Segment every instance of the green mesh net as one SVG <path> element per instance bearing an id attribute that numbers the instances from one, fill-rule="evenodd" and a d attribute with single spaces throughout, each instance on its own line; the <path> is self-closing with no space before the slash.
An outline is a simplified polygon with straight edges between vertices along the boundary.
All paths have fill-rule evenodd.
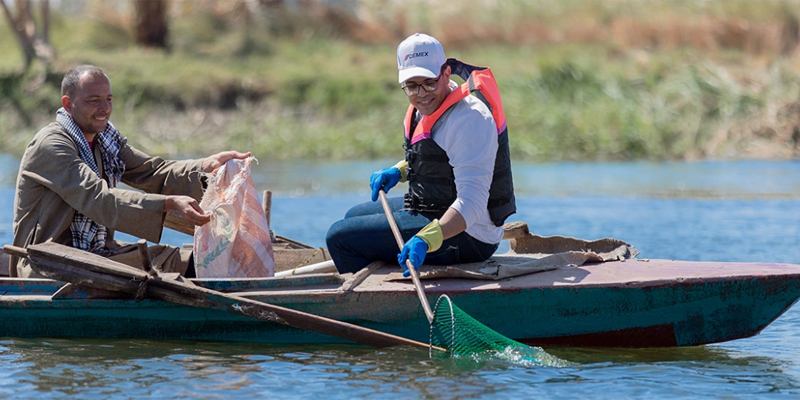
<path id="1" fill-rule="evenodd" d="M 493 357 L 515 362 L 552 366 L 565 366 L 567 362 L 545 352 L 540 347 L 532 347 L 504 336 L 493 330 L 476 320 L 456 306 L 447 295 L 442 295 L 438 299 L 433 311 L 434 317 L 430 329 L 431 356 L 442 353 L 435 348 L 445 350 L 446 354 L 452 357 Z"/>

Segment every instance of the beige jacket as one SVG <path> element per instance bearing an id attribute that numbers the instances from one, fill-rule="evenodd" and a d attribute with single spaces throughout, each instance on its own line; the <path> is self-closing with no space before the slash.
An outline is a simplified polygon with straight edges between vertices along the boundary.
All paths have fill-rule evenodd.
<path id="1" fill-rule="evenodd" d="M 157 243 L 161 237 L 164 214 L 165 195 L 188 195 L 198 200 L 202 197 L 201 170 L 202 160 L 168 161 L 147 155 L 129 145 L 122 148 L 119 155 L 127 166 L 121 182 L 147 193 L 119 188 L 110 188 L 106 180 L 99 178 L 80 157 L 77 146 L 60 124 L 53 122 L 39 131 L 28 146 L 22 158 L 16 186 L 13 229 L 15 246 L 25 247 L 51 240 L 72 247 L 70 224 L 76 210 L 108 229 L 107 247 L 114 252 L 121 245 L 113 240 L 115 230 Z M 16 265 L 19 277 L 36 276 L 24 260 L 18 260 L 13 256 L 11 266 Z M 101 173 L 105 178 L 99 146 L 95 146 L 94 156 Z"/>

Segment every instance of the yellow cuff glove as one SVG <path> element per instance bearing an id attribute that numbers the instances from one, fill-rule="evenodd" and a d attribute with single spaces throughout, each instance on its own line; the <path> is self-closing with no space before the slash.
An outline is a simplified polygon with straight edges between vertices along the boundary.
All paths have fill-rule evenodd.
<path id="1" fill-rule="evenodd" d="M 402 160 L 393 166 L 393 168 L 398 168 L 401 174 L 401 177 L 400 182 L 406 182 L 407 180 L 406 171 L 408 167 L 408 163 L 406 160 Z"/>
<path id="2" fill-rule="evenodd" d="M 416 236 L 425 241 L 428 245 L 427 253 L 429 253 L 437 250 L 441 247 L 443 240 L 443 235 L 441 227 L 439 223 L 438 219 L 435 219 L 426 226 L 419 231 Z"/>

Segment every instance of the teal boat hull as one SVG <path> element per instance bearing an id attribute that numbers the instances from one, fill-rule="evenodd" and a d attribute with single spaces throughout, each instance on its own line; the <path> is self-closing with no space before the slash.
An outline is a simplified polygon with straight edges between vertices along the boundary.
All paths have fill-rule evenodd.
<path id="1" fill-rule="evenodd" d="M 424 280 L 426 294 L 432 307 L 444 293 L 468 315 L 507 337 L 532 345 L 590 347 L 661 347 L 694 346 L 755 336 L 800 299 L 800 265 L 785 264 L 700 262 L 634 259 L 547 271 L 499 281 L 463 279 Z M 217 310 L 181 306 L 159 301 L 130 299 L 126 295 L 100 294 L 82 289 L 63 290 L 64 283 L 43 279 L 0 278 L 0 337 L 134 338 L 275 343 L 353 343 L 346 340 Z M 359 282 L 351 275 L 323 274 L 286 278 L 193 280 L 198 285 L 346 322 L 427 343 L 430 329 L 410 281 L 396 280 L 396 268 L 385 265 Z"/>

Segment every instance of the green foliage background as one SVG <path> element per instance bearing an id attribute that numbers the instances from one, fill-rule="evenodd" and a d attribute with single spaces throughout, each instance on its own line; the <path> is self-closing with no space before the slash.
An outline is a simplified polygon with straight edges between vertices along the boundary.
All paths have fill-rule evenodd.
<path id="1" fill-rule="evenodd" d="M 407 34 L 424 30 L 442 39 L 448 56 L 492 68 L 500 84 L 509 124 L 513 157 L 518 160 L 577 160 L 682 159 L 748 157 L 796 158 L 798 150 L 796 103 L 800 92 L 798 52 L 781 52 L 768 42 L 753 47 L 747 39 L 706 48 L 676 33 L 688 27 L 723 26 L 726 21 L 749 24 L 749 37 L 772 37 L 757 27 L 792 24 L 800 10 L 796 1 L 716 1 L 698 2 L 580 1 L 546 2 L 510 0 L 491 7 L 478 0 L 452 12 L 462 20 L 454 27 L 438 2 L 353 2 L 372 16 L 372 25 L 363 21 L 355 28 L 336 18 L 286 10 L 249 18 L 197 8 L 172 15 L 169 50 L 135 48 L 124 10 L 102 9 L 87 17 L 55 10 L 52 21 L 52 41 L 59 58 L 48 70 L 41 64 L 22 74 L 22 58 L 7 24 L 0 26 L 0 151 L 20 153 L 38 128 L 50 121 L 60 104 L 59 81 L 68 68 L 81 63 L 97 64 L 110 75 L 115 96 L 114 124 L 137 146 L 148 152 L 170 156 L 202 155 L 229 148 L 253 151 L 258 158 L 360 159 L 401 157 L 401 119 L 408 102 L 396 81 L 395 45 Z M 612 36 L 620 26 L 628 27 L 628 41 Z M 635 41 L 637 35 L 651 38 L 644 44 Z"/>

